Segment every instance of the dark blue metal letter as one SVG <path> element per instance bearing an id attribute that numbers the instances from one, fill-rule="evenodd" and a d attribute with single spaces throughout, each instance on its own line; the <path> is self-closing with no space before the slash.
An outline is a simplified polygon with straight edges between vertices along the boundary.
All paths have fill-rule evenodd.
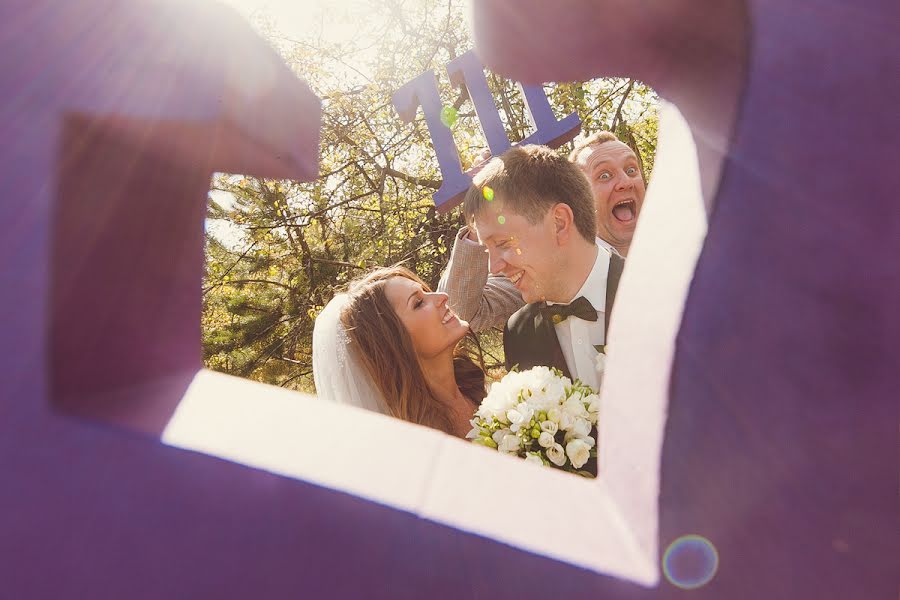
<path id="1" fill-rule="evenodd" d="M 556 148 L 571 140 L 579 133 L 581 122 L 579 116 L 574 112 L 560 120 L 556 119 L 542 85 L 520 85 L 520 91 L 526 103 L 535 131 L 523 140 L 520 144 L 540 144 Z"/>
<path id="2" fill-rule="evenodd" d="M 471 184 L 471 179 L 463 173 L 458 152 L 450 130 L 441 120 L 442 107 L 434 72 L 429 70 L 407 83 L 394 94 L 393 103 L 401 118 L 406 122 L 413 122 L 418 106 L 422 107 L 443 178 L 441 187 L 433 196 L 434 202 L 439 211 L 443 212 L 458 204 L 466 190 Z"/>
<path id="3" fill-rule="evenodd" d="M 403 121 L 410 122 L 414 120 L 418 106 L 422 107 L 443 178 L 440 189 L 432 196 L 439 212 L 446 212 L 460 203 L 471 182 L 470 171 L 463 173 L 458 153 L 450 128 L 441 121 L 442 106 L 434 73 L 430 69 L 406 84 L 393 95 L 393 103 Z M 490 92 L 481 62 L 472 50 L 455 59 L 447 66 L 452 84 L 466 86 L 492 155 L 497 156 L 507 150 L 511 145 Z M 574 138 L 580 130 L 581 120 L 575 112 L 560 120 L 556 119 L 542 85 L 520 85 L 520 91 L 526 104 L 534 132 L 523 140 L 520 144 L 541 144 L 556 148 Z"/>
<path id="4" fill-rule="evenodd" d="M 498 156 L 508 149 L 511 145 L 485 77 L 482 63 L 473 50 L 469 51 L 450 62 L 447 68 L 450 79 L 454 85 L 465 86 L 473 104 L 483 133 L 487 141 L 492 156 Z"/>

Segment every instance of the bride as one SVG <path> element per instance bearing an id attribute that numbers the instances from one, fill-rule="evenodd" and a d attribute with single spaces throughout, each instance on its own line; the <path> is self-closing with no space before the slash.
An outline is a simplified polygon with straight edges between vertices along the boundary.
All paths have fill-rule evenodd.
<path id="1" fill-rule="evenodd" d="M 446 294 L 433 292 L 413 272 L 401 267 L 377 268 L 351 284 L 347 293 L 335 296 L 316 319 L 313 336 L 313 366 L 315 385 L 319 397 L 332 401 L 359 406 L 443 431 L 464 438 L 470 428 L 469 420 L 485 395 L 485 375 L 478 345 L 466 322 L 459 319 L 448 307 Z"/>

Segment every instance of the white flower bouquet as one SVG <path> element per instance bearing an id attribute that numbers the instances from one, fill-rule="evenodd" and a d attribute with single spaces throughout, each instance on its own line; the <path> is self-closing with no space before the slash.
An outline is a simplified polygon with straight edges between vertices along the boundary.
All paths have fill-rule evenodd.
<path id="1" fill-rule="evenodd" d="M 596 474 L 584 469 L 590 458 L 596 458 L 596 443 L 592 433 L 597 423 L 599 404 L 599 398 L 595 390 L 578 380 L 573 382 L 557 370 L 546 367 L 535 367 L 521 372 L 510 372 L 498 382 L 494 383 L 471 421 L 473 428 L 467 436 L 475 443 L 496 449 L 500 452 L 521 457 L 528 462 L 554 467 L 592 478 Z"/>

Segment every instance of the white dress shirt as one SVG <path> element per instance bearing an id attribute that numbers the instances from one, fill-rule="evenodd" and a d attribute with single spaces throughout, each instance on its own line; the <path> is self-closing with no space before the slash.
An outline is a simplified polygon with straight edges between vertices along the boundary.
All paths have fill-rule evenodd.
<path id="1" fill-rule="evenodd" d="M 596 371 L 596 357 L 598 353 L 594 346 L 605 344 L 605 327 L 604 323 L 607 280 L 611 253 L 609 249 L 599 243 L 603 240 L 598 240 L 598 251 L 593 267 L 581 288 L 571 300 L 583 296 L 592 304 L 598 315 L 597 321 L 593 322 L 574 317 L 570 317 L 561 323 L 554 325 L 555 331 L 569 371 L 573 378 L 577 378 L 598 390 L 599 382 Z"/>
<path id="2" fill-rule="evenodd" d="M 604 248 L 617 255 L 621 256 L 615 248 L 610 244 L 601 238 L 597 237 L 596 240 L 597 245 L 601 248 Z"/>

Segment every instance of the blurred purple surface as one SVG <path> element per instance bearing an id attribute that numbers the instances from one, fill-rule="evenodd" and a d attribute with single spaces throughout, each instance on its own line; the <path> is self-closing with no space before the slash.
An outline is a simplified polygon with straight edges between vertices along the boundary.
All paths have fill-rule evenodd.
<path id="1" fill-rule="evenodd" d="M 316 177 L 319 102 L 244 25 L 202 3 L 79 0 L 70 2 L 7 2 L 0 6 L 0 72 L 5 86 L 0 112 L 0 261 L 0 473 L 0 596 L 7 598 L 247 598 L 676 597 L 685 593 L 667 584 L 648 591 L 513 549 L 336 492 L 161 445 L 155 438 L 200 363 L 199 321 L 203 205 L 213 169 L 299 179 Z M 722 561 L 716 579 L 691 595 L 700 598 L 877 598 L 896 593 L 896 355 L 887 342 L 898 334 L 897 212 L 896 129 L 890 126 L 898 94 L 891 67 L 899 53 L 895 4 L 872 1 L 865 9 L 828 2 L 770 2 L 749 2 L 750 50 L 743 97 L 715 208 L 679 339 L 663 465 L 661 548 L 683 533 L 701 532 L 718 546 Z M 545 2 L 516 2 L 515 19 L 498 19 L 489 2 L 478 3 L 475 20 L 482 56 L 512 78 L 539 80 L 598 75 L 630 62 L 653 64 L 666 49 L 648 44 L 645 51 L 600 62 L 604 48 L 591 19 Z"/>
<path id="2" fill-rule="evenodd" d="M 6 85 L 0 111 L 0 131 L 7 142 L 0 149 L 0 224 L 0 327 L 0 473 L 0 598 L 383 598 L 468 597 L 493 593 L 498 583 L 520 596 L 541 587 L 542 572 L 564 573 L 566 581 L 552 587 L 573 596 L 591 583 L 588 573 L 419 519 L 415 516 L 301 482 L 160 444 L 157 437 L 201 362 L 199 325 L 203 219 L 210 174 L 218 170 L 303 180 L 316 177 L 320 112 L 319 101 L 239 19 L 210 9 L 208 3 L 80 0 L 73 2 L 8 2 L 0 5 L 0 72 Z"/>
<path id="3" fill-rule="evenodd" d="M 898 129 L 896 115 L 900 84 L 896 77 L 900 16 L 896 2 L 867 2 L 864 7 L 829 1 L 694 2 L 689 10 L 676 1 L 651 12 L 643 3 L 573 2 L 565 15 L 556 6 L 536 0 L 517 2 L 483 0 L 475 23 L 480 52 L 489 66 L 510 77 L 531 80 L 583 78 L 621 72 L 641 77 L 678 105 L 690 123 L 699 146 L 713 134 L 728 134 L 727 105 L 704 111 L 693 90 L 706 87 L 726 98 L 729 91 L 710 83 L 727 64 L 728 45 L 719 54 L 702 52 L 702 40 L 727 19 L 703 20 L 714 11 L 746 14 L 747 56 L 733 55 L 731 70 L 745 70 L 707 238 L 696 271 L 678 339 L 662 465 L 661 550 L 681 535 L 698 532 L 714 542 L 721 557 L 719 572 L 709 585 L 690 593 L 697 598 L 887 598 L 896 593 L 897 528 L 898 323 L 897 308 L 900 303 L 900 214 L 896 206 Z M 665 21 L 666 11 L 680 11 L 685 19 Z"/>

